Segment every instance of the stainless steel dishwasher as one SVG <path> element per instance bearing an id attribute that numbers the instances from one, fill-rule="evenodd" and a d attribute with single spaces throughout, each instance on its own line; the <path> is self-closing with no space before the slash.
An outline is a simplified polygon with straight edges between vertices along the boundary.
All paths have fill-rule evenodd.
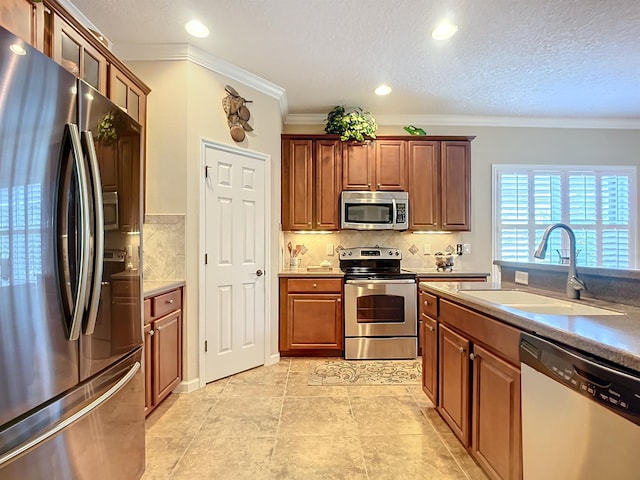
<path id="1" fill-rule="evenodd" d="M 565 346 L 561 346 L 536 336 L 522 333 L 520 340 L 522 403 L 523 474 L 524 480 L 636 480 L 640 478 L 640 377 Z"/>

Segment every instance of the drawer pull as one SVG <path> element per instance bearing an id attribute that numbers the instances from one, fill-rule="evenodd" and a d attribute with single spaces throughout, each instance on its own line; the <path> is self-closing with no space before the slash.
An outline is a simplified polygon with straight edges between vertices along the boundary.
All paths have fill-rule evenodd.
<path id="1" fill-rule="evenodd" d="M 166 301 L 166 303 L 171 304 L 175 303 L 174 302 L 174 300 L 172 299 L 170 299 Z"/>

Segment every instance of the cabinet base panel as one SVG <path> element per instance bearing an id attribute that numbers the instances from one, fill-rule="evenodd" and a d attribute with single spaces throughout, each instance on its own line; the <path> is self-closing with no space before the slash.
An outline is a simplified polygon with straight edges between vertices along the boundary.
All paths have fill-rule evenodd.
<path id="1" fill-rule="evenodd" d="M 417 337 L 389 337 L 381 338 L 358 337 L 354 338 L 345 338 L 345 359 L 413 359 L 417 357 Z"/>

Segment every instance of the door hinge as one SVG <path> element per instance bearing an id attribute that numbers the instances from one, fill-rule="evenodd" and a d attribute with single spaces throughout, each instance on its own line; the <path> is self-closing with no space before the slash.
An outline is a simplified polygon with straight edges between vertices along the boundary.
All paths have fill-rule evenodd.
<path id="1" fill-rule="evenodd" d="M 205 253 L 205 265 L 208 264 L 208 254 Z"/>
<path id="2" fill-rule="evenodd" d="M 209 341 L 205 340 L 204 344 L 205 354 L 208 350 L 208 342 Z"/>

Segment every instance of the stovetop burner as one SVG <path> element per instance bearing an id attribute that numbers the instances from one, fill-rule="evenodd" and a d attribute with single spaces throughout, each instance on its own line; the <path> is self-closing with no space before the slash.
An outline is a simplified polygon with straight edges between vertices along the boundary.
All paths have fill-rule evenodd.
<path id="1" fill-rule="evenodd" d="M 345 279 L 368 279 L 372 280 L 389 279 L 416 279 L 416 274 L 402 271 L 400 266 L 402 257 L 400 249 L 391 247 L 376 247 L 359 247 L 344 249 L 340 251 L 340 268 L 345 274 Z"/>

